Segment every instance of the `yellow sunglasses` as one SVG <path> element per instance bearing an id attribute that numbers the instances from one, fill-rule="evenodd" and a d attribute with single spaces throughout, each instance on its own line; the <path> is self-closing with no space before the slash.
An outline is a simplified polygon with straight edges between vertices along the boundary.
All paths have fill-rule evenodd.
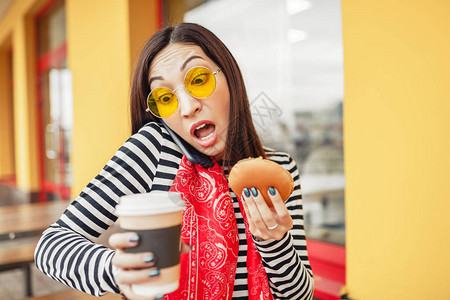
<path id="1" fill-rule="evenodd" d="M 178 109 L 179 101 L 174 92 L 183 86 L 189 94 L 195 98 L 200 99 L 206 98 L 214 92 L 216 85 L 216 80 L 215 75 L 221 71 L 220 68 L 213 72 L 205 67 L 194 67 L 188 70 L 184 78 L 184 84 L 172 90 L 165 87 L 159 87 L 152 90 L 147 97 L 147 104 L 148 108 L 145 110 L 150 112 L 155 116 L 159 118 L 165 118 L 170 116 Z"/>

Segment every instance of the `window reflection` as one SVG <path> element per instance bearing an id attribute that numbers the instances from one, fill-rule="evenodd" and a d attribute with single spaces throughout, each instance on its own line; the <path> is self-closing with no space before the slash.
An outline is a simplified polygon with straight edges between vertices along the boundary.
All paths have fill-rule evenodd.
<path id="1" fill-rule="evenodd" d="M 255 126 L 265 145 L 280 150 L 289 152 L 297 162 L 300 169 L 307 237 L 341 245 L 345 244 L 345 226 L 344 189 L 342 116 L 343 86 L 343 57 L 340 0 L 307 1 L 303 0 L 288 0 L 284 1 L 270 0 L 227 0 L 209 1 L 200 5 L 194 1 L 187 2 L 191 8 L 184 16 L 184 21 L 199 23 L 213 31 L 230 49 L 241 68 L 247 87 Z"/>

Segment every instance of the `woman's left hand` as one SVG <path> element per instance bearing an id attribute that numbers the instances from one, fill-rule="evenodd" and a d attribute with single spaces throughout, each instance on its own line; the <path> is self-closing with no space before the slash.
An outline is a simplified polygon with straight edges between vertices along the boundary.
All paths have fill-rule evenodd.
<path id="1" fill-rule="evenodd" d="M 241 198 L 248 222 L 250 231 L 255 238 L 265 240 L 269 239 L 280 240 L 293 226 L 293 221 L 283 200 L 277 190 L 273 187 L 274 195 L 267 191 L 268 194 L 273 203 L 273 207 L 269 207 L 258 189 L 253 187 L 243 191 Z"/>

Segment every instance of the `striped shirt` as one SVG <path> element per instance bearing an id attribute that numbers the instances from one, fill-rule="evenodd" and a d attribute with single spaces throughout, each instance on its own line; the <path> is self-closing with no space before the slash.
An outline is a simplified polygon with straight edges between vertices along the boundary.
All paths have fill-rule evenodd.
<path id="1" fill-rule="evenodd" d="M 115 209 L 120 197 L 127 194 L 146 193 L 157 190 L 168 192 L 177 173 L 182 156 L 178 146 L 173 141 L 167 131 L 159 123 L 150 122 L 130 137 L 103 169 L 82 191 L 78 197 L 69 205 L 59 220 L 44 231 L 35 251 L 36 266 L 48 276 L 64 284 L 92 295 L 100 296 L 106 293 L 119 293 L 118 286 L 113 277 L 111 259 L 115 251 L 97 243 L 94 241 L 118 219 Z M 270 287 L 275 299 L 311 299 L 313 291 L 313 279 L 307 253 L 305 235 L 303 226 L 302 199 L 297 166 L 288 154 L 266 149 L 267 158 L 278 163 L 290 172 L 293 177 L 295 185 L 294 191 L 286 203 L 293 220 L 293 228 L 280 240 L 254 241 L 261 255 L 264 267 L 268 276 Z M 236 195 L 230 190 L 238 228 L 239 240 L 239 253 L 233 295 L 233 299 L 248 299 L 246 257 L 247 245 L 244 222 Z M 225 168 L 224 173 L 228 178 L 228 172 Z"/>

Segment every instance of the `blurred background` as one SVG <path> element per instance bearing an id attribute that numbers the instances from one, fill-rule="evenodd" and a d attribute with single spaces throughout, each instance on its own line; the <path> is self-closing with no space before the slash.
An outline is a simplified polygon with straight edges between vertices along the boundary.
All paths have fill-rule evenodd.
<path id="1" fill-rule="evenodd" d="M 213 31 L 230 49 L 241 68 L 248 91 L 255 126 L 265 145 L 291 154 L 299 166 L 304 199 L 305 219 L 309 237 L 341 245 L 345 245 L 344 172 L 343 149 L 342 112 L 344 94 L 343 69 L 342 28 L 340 1 L 333 0 L 319 1 L 301 1 L 297 0 L 281 1 L 225 1 L 209 1 L 187 11 L 184 16 L 184 21 L 198 23 Z"/>
<path id="2" fill-rule="evenodd" d="M 161 27 L 182 22 L 194 22 L 206 26 L 227 45 L 239 64 L 247 87 L 254 124 L 265 145 L 291 154 L 298 164 L 303 194 L 304 222 L 308 240 L 308 248 L 315 279 L 315 298 L 321 299 L 445 299 L 450 291 L 444 282 L 450 269 L 449 244 L 443 237 L 450 224 L 445 215 L 449 194 L 445 187 L 449 177 L 448 111 L 449 53 L 450 3 L 444 0 L 422 1 L 279 0 L 0 0 L 0 299 L 21 299 L 32 296 L 48 299 L 83 297 L 39 273 L 33 265 L 33 248 L 41 232 L 54 221 L 130 135 L 130 126 L 128 102 L 131 78 L 137 58 L 147 39 Z M 408 271 L 413 265 L 415 272 Z"/>

